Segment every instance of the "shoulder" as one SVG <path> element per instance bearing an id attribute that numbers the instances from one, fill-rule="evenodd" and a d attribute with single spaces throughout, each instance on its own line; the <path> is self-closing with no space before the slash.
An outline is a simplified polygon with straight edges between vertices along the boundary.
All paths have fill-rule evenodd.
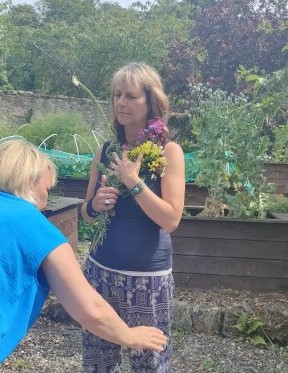
<path id="1" fill-rule="evenodd" d="M 168 141 L 164 147 L 165 156 L 171 156 L 180 157 L 184 157 L 183 151 L 179 144 L 175 143 L 177 142 L 170 141 L 169 142 Z"/>

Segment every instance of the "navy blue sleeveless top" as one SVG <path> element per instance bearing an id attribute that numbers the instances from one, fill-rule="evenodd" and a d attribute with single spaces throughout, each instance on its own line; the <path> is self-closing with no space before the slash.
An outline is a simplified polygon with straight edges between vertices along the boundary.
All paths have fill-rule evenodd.
<path id="1" fill-rule="evenodd" d="M 143 272 L 160 271 L 166 270 L 172 268 L 172 244 L 170 234 L 167 233 L 147 216 L 142 210 L 131 195 L 123 197 L 119 196 L 115 205 L 115 216 L 110 217 L 111 222 L 107 226 L 106 237 L 103 241 L 103 244 L 98 246 L 95 252 L 93 249 L 89 255 L 102 265 L 112 269 Z M 146 185 L 157 195 L 161 197 L 160 176 L 155 181 L 148 177 L 145 180 Z M 106 150 L 109 143 L 104 143 L 100 161 L 107 166 Z M 97 182 L 95 192 L 101 185 Z M 100 171 L 98 181 L 102 180 Z"/>

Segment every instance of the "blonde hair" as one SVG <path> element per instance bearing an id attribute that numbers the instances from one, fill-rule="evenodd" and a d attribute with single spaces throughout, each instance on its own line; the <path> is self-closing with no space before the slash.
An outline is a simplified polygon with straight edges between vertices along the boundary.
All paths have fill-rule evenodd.
<path id="1" fill-rule="evenodd" d="M 51 174 L 51 182 L 53 187 L 56 183 L 57 176 L 56 171 L 56 167 L 52 161 L 46 155 L 41 152 L 34 146 L 30 143 L 21 139 L 13 140 L 5 140 L 0 143 L 0 190 L 13 194 L 35 204 L 36 204 L 36 201 L 31 190 L 31 184 L 36 183 L 47 168 L 48 168 Z"/>
<path id="2" fill-rule="evenodd" d="M 147 121 L 151 119 L 158 118 L 166 122 L 167 124 L 167 119 L 169 112 L 169 103 L 168 98 L 163 89 L 163 85 L 160 77 L 154 68 L 144 63 L 132 62 L 116 71 L 112 80 L 111 89 L 111 96 L 113 121 L 112 130 L 117 134 L 118 138 L 123 136 L 123 126 L 118 122 L 114 111 L 114 107 L 113 103 L 116 89 L 119 86 L 127 84 L 131 85 L 137 88 L 142 87 L 145 92 L 148 109 L 148 114 Z M 168 127 L 167 129 L 167 138 L 168 136 Z"/>

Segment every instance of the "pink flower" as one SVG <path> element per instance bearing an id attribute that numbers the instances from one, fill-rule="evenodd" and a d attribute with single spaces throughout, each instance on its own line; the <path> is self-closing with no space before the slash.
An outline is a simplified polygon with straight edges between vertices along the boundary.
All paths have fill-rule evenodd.
<path id="1" fill-rule="evenodd" d="M 158 119 L 153 119 L 148 121 L 148 128 L 149 132 L 151 130 L 157 134 L 162 134 L 163 131 L 166 125 L 165 124 L 163 121 L 157 118 Z"/>
<path id="2" fill-rule="evenodd" d="M 147 122 L 147 128 L 140 130 L 140 131 L 137 137 L 136 144 L 138 145 L 148 140 L 150 140 L 153 142 L 157 142 L 157 139 L 161 139 L 164 130 L 166 126 L 165 122 L 164 122 L 158 118 L 154 119 L 152 119 Z"/>

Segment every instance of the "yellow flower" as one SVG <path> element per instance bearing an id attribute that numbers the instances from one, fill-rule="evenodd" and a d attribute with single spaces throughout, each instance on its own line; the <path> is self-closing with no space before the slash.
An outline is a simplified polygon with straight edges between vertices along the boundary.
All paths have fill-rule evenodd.
<path id="1" fill-rule="evenodd" d="M 147 171 L 154 173 L 158 173 L 163 176 L 164 169 L 166 165 L 166 160 L 163 153 L 163 147 L 149 140 L 135 147 L 128 151 L 128 156 L 130 160 L 135 161 L 140 153 L 143 155 L 142 164 L 141 168 L 140 173 L 144 173 Z"/>

